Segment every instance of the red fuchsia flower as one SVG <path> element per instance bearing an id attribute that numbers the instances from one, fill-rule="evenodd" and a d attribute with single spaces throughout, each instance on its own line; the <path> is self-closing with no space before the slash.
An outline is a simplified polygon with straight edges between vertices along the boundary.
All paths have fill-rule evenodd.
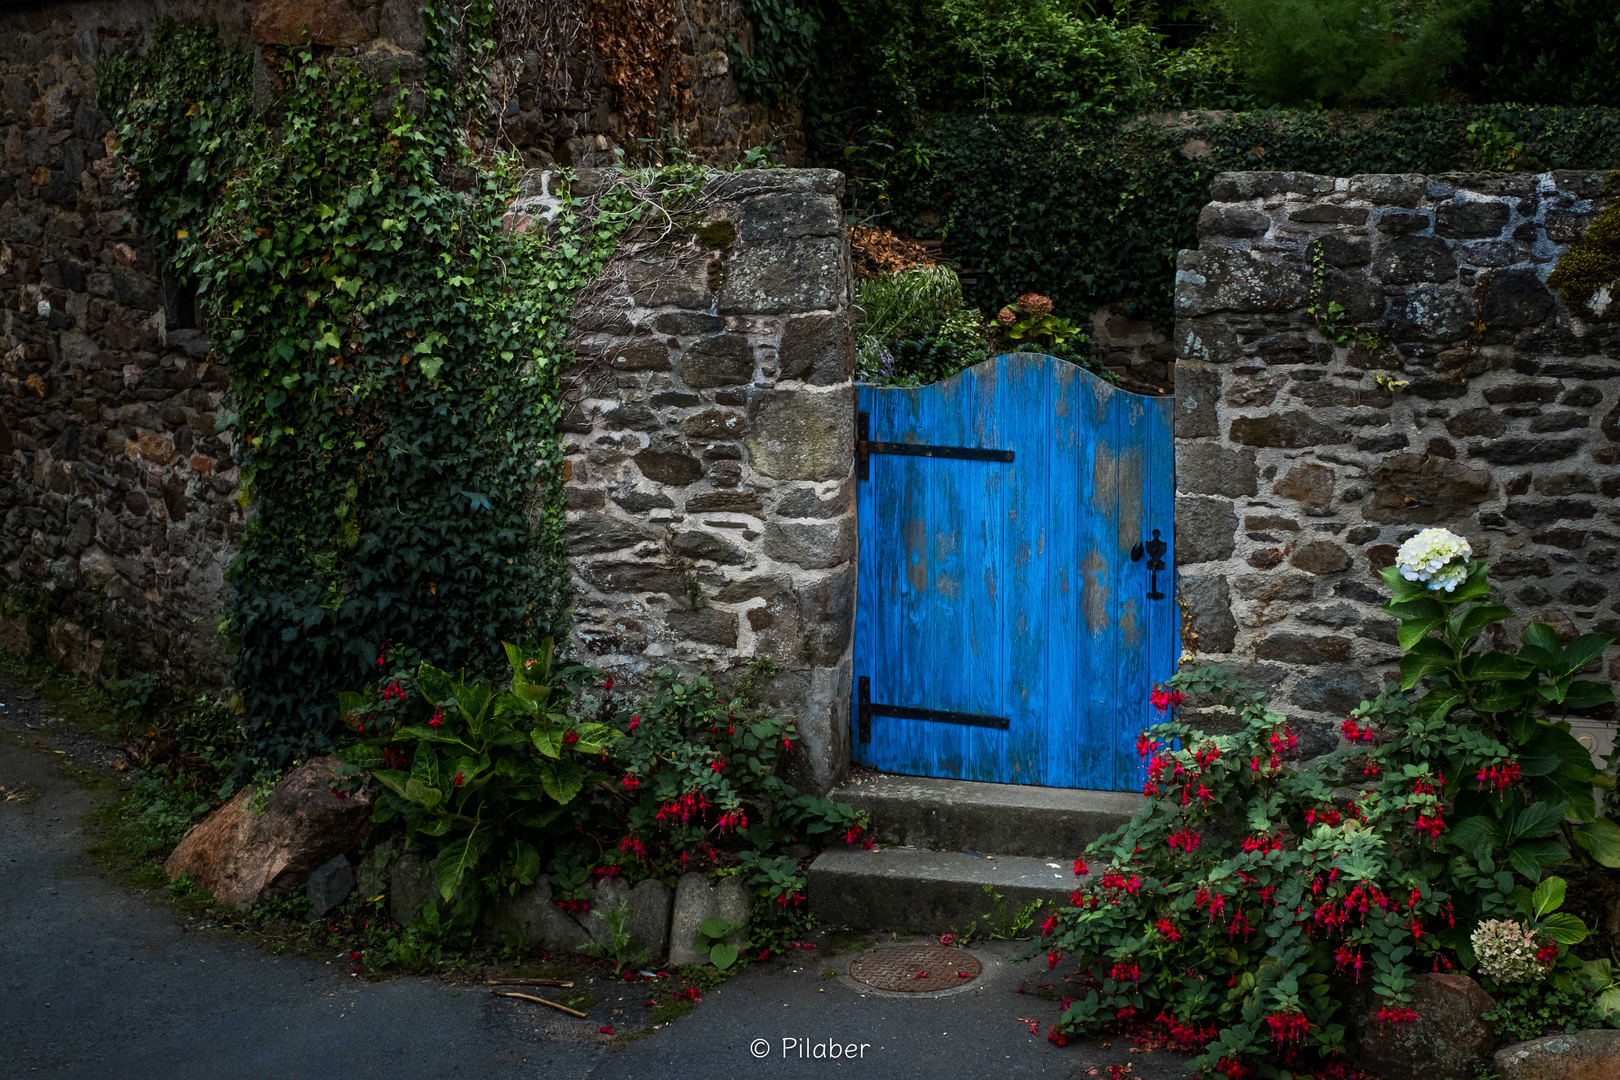
<path id="1" fill-rule="evenodd" d="M 613 690 L 615 684 L 612 677 L 608 677 L 602 684 L 602 690 L 609 691 Z"/>
<path id="2" fill-rule="evenodd" d="M 690 1000 L 701 1000 L 700 990 L 695 987 L 690 987 L 679 991 L 676 995 L 677 999 Z"/>
<path id="3" fill-rule="evenodd" d="M 794 745 L 789 737 L 784 736 L 783 741 L 783 751 L 791 753 L 794 748 Z"/>
<path id="4" fill-rule="evenodd" d="M 1171 920 L 1166 917 L 1160 917 L 1155 924 L 1158 931 L 1164 939 L 1170 942 L 1175 942 L 1180 940 L 1182 936 Z"/>
<path id="5" fill-rule="evenodd" d="M 1364 728 L 1360 727 L 1353 719 L 1346 719 L 1341 725 L 1341 733 L 1351 742 L 1374 742 L 1377 738 L 1376 729 L 1370 724 Z"/>
<path id="6" fill-rule="evenodd" d="M 564 746 L 572 746 L 578 743 L 579 739 L 577 732 L 569 731 L 564 733 L 562 741 Z"/>
<path id="7" fill-rule="evenodd" d="M 1077 858 L 1073 865 L 1073 873 L 1077 876 L 1085 875 L 1089 873 L 1089 867 L 1083 858 Z"/>
<path id="8" fill-rule="evenodd" d="M 1252 1068 L 1230 1058 L 1222 1057 L 1216 1064 L 1215 1071 L 1226 1076 L 1231 1080 L 1245 1080 L 1254 1072 Z"/>
<path id="9" fill-rule="evenodd" d="M 845 833 L 843 838 L 847 846 L 852 846 L 861 836 L 863 832 L 863 828 L 858 823 L 850 827 Z"/>
<path id="10" fill-rule="evenodd" d="M 1054 950 L 1048 952 L 1047 956 L 1049 965 L 1049 970 L 1055 969 L 1056 965 L 1062 958 L 1063 954 Z"/>
<path id="11" fill-rule="evenodd" d="M 402 769 L 407 765 L 407 760 L 403 754 L 388 747 L 382 750 L 384 767 L 390 769 Z"/>
<path id="12" fill-rule="evenodd" d="M 628 725 L 628 730 L 633 730 L 639 726 L 640 720 L 639 716 L 633 716 Z"/>
<path id="13" fill-rule="evenodd" d="M 715 758 L 710 764 L 710 768 L 712 772 L 719 773 L 726 767 L 726 761 L 722 758 Z"/>
<path id="14" fill-rule="evenodd" d="M 1057 1046 L 1062 1047 L 1067 1045 L 1068 1040 L 1067 1035 L 1055 1028 L 1055 1026 L 1049 1025 L 1049 1033 L 1046 1040 Z"/>
<path id="15" fill-rule="evenodd" d="M 615 1032 L 611 1025 L 605 1025 L 600 1027 L 599 1028 L 599 1033 L 611 1035 Z"/>
<path id="16" fill-rule="evenodd" d="M 1295 1012 L 1269 1014 L 1265 1019 L 1271 1029 L 1273 1039 L 1280 1043 L 1298 1042 L 1303 1041 L 1311 1026 L 1308 1020 L 1303 1014 Z"/>
<path id="17" fill-rule="evenodd" d="M 1434 958 L 1433 966 L 1432 970 L 1437 973 L 1442 971 L 1442 965 L 1445 972 L 1450 972 L 1454 969 L 1452 963 L 1446 958 L 1438 954 Z"/>
<path id="18" fill-rule="evenodd" d="M 956 973 L 958 978 L 970 978 L 972 977 L 970 973 L 965 971 L 960 971 Z"/>
<path id="19" fill-rule="evenodd" d="M 456 787 L 462 786 L 464 781 L 462 772 L 458 771 L 455 775 L 452 781 L 453 786 Z"/>
<path id="20" fill-rule="evenodd" d="M 385 666 L 386 650 L 387 646 L 385 645 L 380 649 L 376 664 L 377 667 L 381 668 Z"/>
<path id="21" fill-rule="evenodd" d="M 1475 775 L 1481 791 L 1500 792 L 1521 780 L 1521 770 L 1518 762 L 1511 759 L 1504 763 L 1480 769 Z"/>
<path id="22" fill-rule="evenodd" d="M 1136 1014 L 1135 1008 L 1131 1006 L 1126 1006 L 1116 1010 L 1116 1020 L 1123 1023 L 1134 1018 Z"/>
<path id="23" fill-rule="evenodd" d="M 1304 815 L 1307 824 L 1314 824 L 1319 822 L 1334 826 L 1339 825 L 1342 819 L 1340 814 L 1336 809 L 1330 808 L 1307 810 Z"/>
<path id="24" fill-rule="evenodd" d="M 1136 751 L 1139 757 L 1147 758 L 1151 756 L 1161 744 L 1152 738 L 1147 732 L 1141 732 L 1138 737 L 1136 743 Z"/>
<path id="25" fill-rule="evenodd" d="M 1167 837 L 1167 843 L 1172 852 L 1183 851 L 1189 853 L 1197 850 L 1201 842 L 1201 836 L 1195 831 L 1191 829 L 1185 829 L 1179 832 L 1171 834 Z"/>
<path id="26" fill-rule="evenodd" d="M 1556 943 L 1550 943 L 1539 949 L 1536 955 L 1537 962 L 1544 964 L 1549 964 L 1556 960 L 1561 954 L 1561 947 Z"/>
<path id="27" fill-rule="evenodd" d="M 1043 922 L 1040 931 L 1041 936 L 1048 936 L 1055 927 L 1057 920 L 1055 915 L 1047 917 L 1049 918 Z"/>
<path id="28" fill-rule="evenodd" d="M 639 860 L 646 860 L 646 849 L 644 844 L 639 838 L 632 835 L 628 835 L 621 839 L 618 850 L 622 853 L 631 853 Z"/>
<path id="29" fill-rule="evenodd" d="M 1248 837 L 1243 840 L 1241 847 L 1244 852 L 1257 852 L 1262 854 L 1282 849 L 1283 843 L 1282 838 L 1268 835 L 1262 835 L 1255 837 Z"/>
<path id="30" fill-rule="evenodd" d="M 1110 971 L 1110 978 L 1119 981 L 1139 981 L 1141 977 L 1139 965 L 1133 961 L 1128 963 L 1121 961 L 1114 964 Z"/>
<path id="31" fill-rule="evenodd" d="M 341 790 L 335 786 L 330 788 L 330 793 L 339 799 L 345 799 L 347 796 L 347 792 Z"/>
<path id="32" fill-rule="evenodd" d="M 1029 1021 L 1027 1030 L 1031 1035 L 1039 1035 L 1039 1024 L 1035 1021 Z"/>
<path id="33" fill-rule="evenodd" d="M 1198 750 L 1195 754 L 1195 761 L 1200 769 L 1219 759 L 1220 753 L 1218 747 L 1213 744 L 1205 748 Z"/>
<path id="34" fill-rule="evenodd" d="M 621 779 L 621 784 L 626 791 L 633 791 L 641 786 L 641 781 L 633 774 L 628 773 Z"/>
<path id="35" fill-rule="evenodd" d="M 955 940 L 955 934 L 947 933 L 940 936 L 939 941 L 942 946 L 950 946 L 954 944 Z"/>
<path id="36" fill-rule="evenodd" d="M 1445 830 L 1445 825 L 1442 817 L 1438 810 L 1431 810 L 1425 813 L 1420 813 L 1414 822 L 1414 827 L 1417 832 L 1432 839 L 1437 839 Z"/>
<path id="37" fill-rule="evenodd" d="M 739 830 L 746 828 L 748 823 L 745 813 L 741 809 L 724 813 L 720 816 L 717 827 L 720 833 Z"/>
<path id="38" fill-rule="evenodd" d="M 1385 1005 L 1379 1009 L 1376 1018 L 1381 1025 L 1388 1023 L 1403 1024 L 1409 1024 L 1414 1022 L 1419 1018 L 1419 1014 L 1408 1006 L 1398 1005 Z"/>
<path id="39" fill-rule="evenodd" d="M 436 728 L 442 725 L 443 721 L 443 715 L 442 710 L 436 710 L 429 721 L 429 726 Z"/>
<path id="40" fill-rule="evenodd" d="M 560 910 L 572 914 L 581 914 L 589 910 L 590 906 L 588 901 L 581 899 L 560 900 L 555 904 Z"/>
<path id="41" fill-rule="evenodd" d="M 1177 707 L 1185 700 L 1186 696 L 1183 692 L 1160 686 L 1154 688 L 1150 696 L 1150 703 L 1161 713 Z"/>

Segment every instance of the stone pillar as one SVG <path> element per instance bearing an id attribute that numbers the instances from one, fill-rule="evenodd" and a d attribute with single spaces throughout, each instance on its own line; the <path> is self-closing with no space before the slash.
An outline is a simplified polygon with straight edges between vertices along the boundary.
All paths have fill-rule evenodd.
<path id="1" fill-rule="evenodd" d="M 1246 663 L 1292 715 L 1303 715 L 1312 753 L 1332 747 L 1338 721 L 1392 674 L 1398 654 L 1394 620 L 1377 610 L 1386 595 L 1375 571 L 1392 563 L 1398 544 L 1431 524 L 1458 531 L 1490 564 L 1499 595 L 1522 613 L 1492 645 L 1515 643 L 1526 617 L 1553 623 L 1566 633 L 1595 630 L 1620 636 L 1620 474 L 1620 327 L 1573 314 L 1543 282 L 1601 205 L 1601 173 L 1319 177 L 1286 173 L 1222 174 L 1199 221 L 1200 247 L 1180 254 L 1177 275 L 1177 559 L 1187 647 L 1200 657 Z"/>
<path id="2" fill-rule="evenodd" d="M 668 236 L 631 237 L 575 311 L 572 327 L 580 361 L 567 378 L 573 404 L 565 422 L 569 468 L 567 541 L 575 592 L 574 641 L 582 654 L 632 688 L 645 688 L 663 665 L 733 678 L 768 658 L 780 673 L 758 683 L 761 706 L 795 715 L 803 738 L 798 762 L 800 782 L 820 792 L 831 787 L 847 768 L 849 691 L 855 580 L 851 278 L 840 204 L 842 176 L 831 170 L 771 170 L 714 175 L 701 200 L 702 210 Z"/>

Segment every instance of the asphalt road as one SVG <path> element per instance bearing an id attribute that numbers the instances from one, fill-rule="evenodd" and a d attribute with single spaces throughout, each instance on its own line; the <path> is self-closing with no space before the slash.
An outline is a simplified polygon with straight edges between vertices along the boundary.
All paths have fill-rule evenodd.
<path id="1" fill-rule="evenodd" d="M 1045 978 L 1045 963 L 1018 966 L 1000 942 L 978 951 L 987 968 L 973 988 L 940 997 L 903 999 L 862 993 L 846 978 L 826 975 L 848 963 L 813 950 L 754 967 L 709 993 L 692 1013 L 627 1045 L 597 1028 L 612 1023 L 620 1034 L 646 1025 L 641 991 L 603 985 L 585 1022 L 426 976 L 365 982 L 338 965 L 298 956 L 276 956 L 241 938 L 188 930 L 166 907 L 99 877 L 84 856 L 83 816 L 115 791 L 83 785 L 64 765 L 104 767 L 108 752 L 0 685 L 0 788 L 31 796 L 9 802 L 0 792 L 0 1072 L 7 1076 L 118 1078 L 386 1077 L 395 1080 L 454 1077 L 730 1078 L 813 1075 L 900 1078 L 1108 1076 L 1108 1065 L 1131 1065 L 1133 1078 L 1164 1080 L 1188 1076 L 1177 1057 L 1079 1041 L 1061 1049 L 1028 1032 L 1023 1016 L 1047 1023 L 1056 1017 L 1057 1003 L 1018 993 Z M 816 1045 L 838 1044 L 839 1058 L 817 1056 Z"/>

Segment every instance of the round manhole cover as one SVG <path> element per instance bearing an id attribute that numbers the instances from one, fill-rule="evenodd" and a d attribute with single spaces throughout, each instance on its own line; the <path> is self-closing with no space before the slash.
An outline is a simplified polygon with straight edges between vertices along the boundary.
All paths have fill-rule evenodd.
<path id="1" fill-rule="evenodd" d="M 894 992 L 935 992 L 966 984 L 982 972 L 981 963 L 965 950 L 933 944 L 887 945 L 871 949 L 852 960 L 848 970 L 849 977 L 874 988 Z"/>

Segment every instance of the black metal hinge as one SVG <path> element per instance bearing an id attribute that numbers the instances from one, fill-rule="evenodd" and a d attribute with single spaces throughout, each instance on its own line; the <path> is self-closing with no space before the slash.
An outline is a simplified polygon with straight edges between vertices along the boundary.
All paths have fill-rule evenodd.
<path id="1" fill-rule="evenodd" d="M 858 680 L 858 708 L 857 725 L 860 744 L 871 743 L 871 719 L 874 714 L 899 719 L 911 719 L 1005 730 L 1011 727 L 1007 717 L 873 703 L 870 699 L 870 678 L 862 675 Z"/>
<path id="2" fill-rule="evenodd" d="M 884 454 L 953 459 L 981 460 L 1005 462 L 1014 462 L 1014 451 L 1003 450 L 874 441 L 869 438 L 870 421 L 868 412 L 857 412 L 856 448 L 857 480 L 869 480 L 869 455 Z"/>

